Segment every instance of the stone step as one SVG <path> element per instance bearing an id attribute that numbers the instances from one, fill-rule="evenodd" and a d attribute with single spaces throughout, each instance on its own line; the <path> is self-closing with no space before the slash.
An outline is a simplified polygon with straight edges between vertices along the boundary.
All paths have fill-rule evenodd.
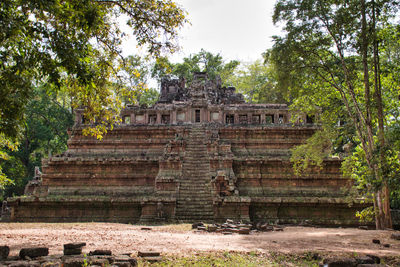
<path id="1" fill-rule="evenodd" d="M 212 200 L 209 195 L 207 196 L 179 196 L 178 199 L 180 201 L 182 201 L 195 203 L 199 202 L 197 203 L 203 202 L 212 201 Z"/>
<path id="2" fill-rule="evenodd" d="M 180 210 L 178 214 L 186 214 L 190 215 L 192 213 L 193 215 L 193 213 L 197 215 L 210 214 L 214 213 L 213 212 L 213 210 L 211 209 L 206 210 L 201 208 L 199 205 L 198 207 L 194 207 L 190 209 L 184 209 L 184 208 Z"/>
<path id="3" fill-rule="evenodd" d="M 195 191 L 199 193 L 210 193 L 210 187 L 207 185 L 198 186 L 194 186 L 189 184 L 186 184 L 182 185 L 181 183 L 180 187 L 179 187 L 182 192 L 190 193 L 194 193 L 192 192 Z"/>
<path id="4" fill-rule="evenodd" d="M 186 145 L 182 168 L 183 177 L 179 182 L 179 190 L 176 203 L 176 218 L 179 220 L 191 221 L 202 220 L 211 220 L 214 218 L 213 209 L 213 199 L 211 193 L 211 187 L 210 183 L 211 179 L 210 170 L 210 163 L 207 146 L 208 140 L 205 129 L 201 127 L 190 128 L 189 136 L 186 139 Z"/>
<path id="5" fill-rule="evenodd" d="M 180 218 L 192 219 L 199 218 L 205 218 L 212 217 L 214 216 L 213 212 L 198 214 L 193 215 L 193 213 L 187 212 L 186 213 L 178 214 L 175 215 L 178 216 Z"/>
<path id="6" fill-rule="evenodd" d="M 194 194 L 189 191 L 183 191 L 185 192 L 180 192 L 179 195 L 180 198 L 201 198 L 203 199 L 207 197 L 210 197 L 211 193 L 210 192 L 206 192 L 202 193 Z"/>
<path id="7" fill-rule="evenodd" d="M 177 196 L 178 199 L 183 200 L 188 202 L 193 201 L 207 201 L 212 199 L 210 193 L 206 194 L 195 195 L 185 194 L 181 194 Z"/>
<path id="8" fill-rule="evenodd" d="M 192 216 L 176 216 L 176 219 L 182 222 L 183 222 L 191 223 L 199 221 L 204 221 L 204 222 L 208 221 L 212 222 L 214 220 L 214 216 L 198 216 L 200 217 Z"/>
<path id="9" fill-rule="evenodd" d="M 210 201 L 208 202 L 204 202 L 196 204 L 186 202 L 178 201 L 177 202 L 177 207 L 181 209 L 179 210 L 200 210 L 198 211 L 207 210 L 212 210 L 212 204 L 214 204 Z"/>
<path id="10" fill-rule="evenodd" d="M 211 209 L 202 209 L 201 206 L 196 206 L 198 207 L 193 207 L 189 208 L 183 207 L 184 208 L 180 209 L 179 214 L 188 214 L 193 213 L 197 215 L 204 214 L 208 214 L 213 213 L 213 210 Z"/>

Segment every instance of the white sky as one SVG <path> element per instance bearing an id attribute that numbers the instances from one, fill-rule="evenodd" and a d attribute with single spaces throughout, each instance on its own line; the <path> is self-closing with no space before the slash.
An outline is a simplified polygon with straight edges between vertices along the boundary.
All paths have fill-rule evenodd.
<path id="1" fill-rule="evenodd" d="M 279 29 L 272 24 L 272 16 L 275 0 L 176 0 L 174 1 L 188 12 L 187 17 L 191 24 L 186 26 L 179 32 L 181 51 L 169 56 L 172 62 L 180 62 L 182 58 L 194 53 L 198 53 L 202 48 L 215 54 L 220 53 L 225 60 L 238 60 L 246 62 L 253 61 L 261 57 L 261 53 L 272 46 L 271 40 L 271 36 L 279 34 Z M 124 54 L 136 54 L 134 41 L 130 40 L 124 46 Z"/>

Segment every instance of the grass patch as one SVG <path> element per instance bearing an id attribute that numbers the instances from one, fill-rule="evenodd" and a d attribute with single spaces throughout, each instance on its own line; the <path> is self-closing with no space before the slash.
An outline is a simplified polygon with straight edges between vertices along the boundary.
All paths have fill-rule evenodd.
<path id="1" fill-rule="evenodd" d="M 212 266 L 214 267 L 221 266 L 249 267 L 266 266 L 318 266 L 319 259 L 314 259 L 312 253 L 307 253 L 299 255 L 290 255 L 274 253 L 266 254 L 254 252 L 245 253 L 235 252 L 217 252 L 213 253 L 206 252 L 202 253 L 198 253 L 194 255 L 186 256 L 165 256 L 163 262 L 154 263 L 150 263 L 139 258 L 138 259 L 138 266 L 166 267 L 167 266 L 199 266 L 203 267 Z"/>

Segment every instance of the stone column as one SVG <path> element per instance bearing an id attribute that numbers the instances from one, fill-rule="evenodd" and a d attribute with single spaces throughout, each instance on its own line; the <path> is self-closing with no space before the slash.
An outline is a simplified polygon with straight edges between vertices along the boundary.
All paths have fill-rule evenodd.
<path id="1" fill-rule="evenodd" d="M 161 124 L 161 115 L 159 111 L 157 111 L 156 116 L 157 116 L 156 123 L 157 124 Z"/>
<path id="2" fill-rule="evenodd" d="M 265 120 L 265 113 L 262 113 L 260 116 L 260 124 L 265 124 L 266 123 Z"/>
<path id="3" fill-rule="evenodd" d="M 136 117 L 134 113 L 131 113 L 130 118 L 131 116 L 131 124 L 136 124 Z"/>
<path id="4" fill-rule="evenodd" d="M 279 124 L 279 115 L 276 111 L 274 114 L 274 124 Z"/>
<path id="5" fill-rule="evenodd" d="M 239 115 L 236 113 L 234 113 L 234 124 L 238 124 L 239 122 Z"/>
<path id="6" fill-rule="evenodd" d="M 174 110 L 172 111 L 172 115 L 170 119 L 171 119 L 171 123 L 174 124 L 178 123 L 177 122 L 177 112 L 178 111 Z"/>

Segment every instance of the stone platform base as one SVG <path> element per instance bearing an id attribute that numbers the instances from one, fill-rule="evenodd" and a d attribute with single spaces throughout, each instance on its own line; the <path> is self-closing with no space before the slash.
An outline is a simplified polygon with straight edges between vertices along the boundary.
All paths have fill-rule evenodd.
<path id="1" fill-rule="evenodd" d="M 21 197 L 10 199 L 8 203 L 11 209 L 10 221 L 19 222 L 107 222 L 130 223 L 156 223 L 177 222 L 175 216 L 176 198 L 159 198 L 153 197 L 137 199 L 131 198 L 90 198 L 84 197 L 50 198 Z M 340 203 L 336 200 L 319 198 L 308 198 L 303 200 L 286 198 L 256 198 L 232 196 L 223 199 L 219 198 L 214 199 L 214 220 L 209 222 L 222 222 L 228 219 L 246 222 L 259 222 L 257 221 L 285 224 L 310 225 L 333 226 L 356 226 L 360 224 L 355 215 L 356 211 L 364 207 L 360 204 Z"/>

